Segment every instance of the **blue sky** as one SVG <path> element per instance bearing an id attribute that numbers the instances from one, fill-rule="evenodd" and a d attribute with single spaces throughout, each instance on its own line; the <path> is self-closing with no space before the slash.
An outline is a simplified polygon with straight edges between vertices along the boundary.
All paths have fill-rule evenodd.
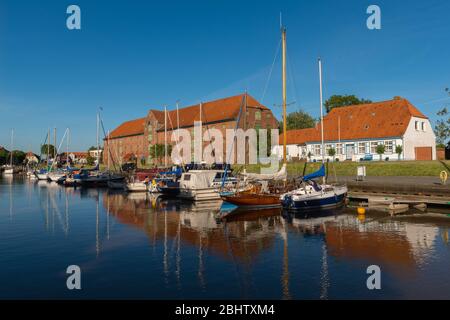
<path id="1" fill-rule="evenodd" d="M 407 98 L 434 121 L 437 110 L 450 101 L 443 89 L 450 86 L 450 25 L 448 18 L 450 2 L 445 0 L 413 1 L 365 1 L 361 0 L 331 1 L 163 1 L 44 0 L 40 1 L 0 0 L 0 145 L 9 146 L 10 130 L 15 128 L 16 148 L 37 151 L 49 127 L 57 127 L 60 136 L 67 126 L 72 130 L 72 151 L 82 151 L 95 143 L 95 112 L 101 106 L 106 127 L 112 129 L 123 121 L 144 116 L 150 108 L 174 107 L 177 99 L 183 106 L 241 93 L 246 90 L 260 101 L 267 83 L 267 91 L 262 101 L 280 118 L 281 93 L 280 56 L 276 61 L 272 77 L 267 81 L 279 42 L 279 13 L 283 12 L 283 21 L 287 28 L 288 46 L 288 102 L 296 102 L 288 107 L 288 113 L 301 108 L 318 117 L 319 111 L 317 56 L 322 57 L 324 65 L 324 98 L 334 94 L 353 94 L 376 101 L 390 99 L 397 95 Z M 72 3 L 81 7 L 82 30 L 71 31 L 66 28 L 66 9 Z M 368 30 L 366 26 L 366 9 L 371 4 L 380 5 L 382 15 L 382 30 Z"/>

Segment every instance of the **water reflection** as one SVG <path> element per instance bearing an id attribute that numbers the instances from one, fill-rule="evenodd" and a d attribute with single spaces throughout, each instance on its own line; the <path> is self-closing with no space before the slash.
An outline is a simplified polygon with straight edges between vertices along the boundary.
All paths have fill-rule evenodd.
<path id="1" fill-rule="evenodd" d="M 40 218 L 45 231 L 55 236 L 52 248 L 58 246 L 86 255 L 73 242 L 75 233 L 79 242 L 91 246 L 95 263 L 88 261 L 85 265 L 98 272 L 110 268 L 115 269 L 115 264 L 106 264 L 105 259 L 112 259 L 116 252 L 127 256 L 127 250 L 137 250 L 131 259 L 126 260 L 127 270 L 141 270 L 143 264 L 151 268 L 143 270 L 134 279 L 132 274 L 128 276 L 129 283 L 123 283 L 123 297 L 127 297 L 127 290 L 143 296 L 164 292 L 164 297 L 204 297 L 279 298 L 286 299 L 309 298 L 375 297 L 365 289 L 365 268 L 371 264 L 380 265 L 394 280 L 379 298 L 400 297 L 406 295 L 421 297 L 420 286 L 427 282 L 430 289 L 440 286 L 433 294 L 437 297 L 449 297 L 449 276 L 444 267 L 449 262 L 448 231 L 450 223 L 442 214 L 438 219 L 421 214 L 421 221 L 414 216 L 389 217 L 385 214 L 356 215 L 351 209 L 325 212 L 319 217 L 287 213 L 277 209 L 252 211 L 234 210 L 220 201 L 194 203 L 142 193 L 126 193 L 97 189 L 83 189 L 63 188 L 53 183 L 3 179 L 0 183 L 0 205 L 3 212 L 8 212 L 9 225 L 19 228 L 15 221 L 26 224 L 30 234 L 24 234 L 21 241 L 29 243 L 26 237 L 34 237 L 35 245 L 45 249 L 48 240 L 35 228 L 41 224 L 35 219 Z M 14 230 L 9 227 L 8 232 L 0 233 L 2 248 L 12 256 L 20 253 L 20 246 L 9 242 Z M 140 234 L 147 240 L 142 246 L 127 245 L 127 238 L 140 239 Z M 96 284 L 100 291 L 93 296 L 104 297 L 111 293 Z M 42 263 L 51 265 L 55 258 L 52 251 L 46 251 L 49 260 Z M 339 289 L 348 286 L 350 281 L 355 281 L 352 293 Z M 0 231 L 6 231 L 7 226 L 0 214 Z M 1 262 L 11 262 L 8 255 L 2 254 Z M 140 278 L 150 276 L 153 280 L 145 284 Z M 34 212 L 33 216 L 25 217 L 23 212 Z M 156 266 L 149 262 L 148 258 L 155 259 Z M 104 283 L 116 283 L 112 279 Z"/>

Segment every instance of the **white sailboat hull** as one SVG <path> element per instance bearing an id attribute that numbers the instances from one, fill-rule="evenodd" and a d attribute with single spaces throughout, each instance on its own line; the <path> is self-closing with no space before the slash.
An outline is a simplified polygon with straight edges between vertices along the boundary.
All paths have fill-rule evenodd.
<path id="1" fill-rule="evenodd" d="M 53 181 L 51 182 L 56 182 L 62 178 L 66 176 L 66 174 L 64 173 L 49 173 L 47 176 L 49 180 Z"/>
<path id="2" fill-rule="evenodd" d="M 126 186 L 126 190 L 130 192 L 146 192 L 148 191 L 147 184 L 146 184 L 142 182 L 135 182 L 131 183 L 127 183 Z"/>
<path id="3" fill-rule="evenodd" d="M 13 168 L 8 168 L 10 169 L 5 169 L 4 174 L 7 175 L 13 175 L 15 172 Z"/>
<path id="4" fill-rule="evenodd" d="M 36 176 L 38 180 L 48 180 L 47 173 L 36 173 Z"/>

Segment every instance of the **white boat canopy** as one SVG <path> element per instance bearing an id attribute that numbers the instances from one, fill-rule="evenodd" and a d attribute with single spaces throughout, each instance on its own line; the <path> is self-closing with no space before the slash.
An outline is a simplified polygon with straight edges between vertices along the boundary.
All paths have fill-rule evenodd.
<path id="1" fill-rule="evenodd" d="M 212 187 L 212 185 L 216 176 L 217 172 L 221 172 L 216 170 L 190 170 L 189 172 L 183 173 L 180 182 L 180 187 L 187 189 L 199 189 L 208 188 Z"/>
<path id="2" fill-rule="evenodd" d="M 263 181 L 271 180 L 275 180 L 279 181 L 288 179 L 287 178 L 287 173 L 286 164 L 283 164 L 282 168 L 277 172 L 272 174 L 266 174 L 246 173 L 245 170 L 242 174 L 244 177 L 250 180 L 265 180 Z"/>

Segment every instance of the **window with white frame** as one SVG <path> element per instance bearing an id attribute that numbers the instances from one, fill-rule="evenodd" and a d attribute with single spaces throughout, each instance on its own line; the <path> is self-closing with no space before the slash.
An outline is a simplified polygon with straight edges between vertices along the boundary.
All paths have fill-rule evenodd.
<path id="1" fill-rule="evenodd" d="M 318 156 L 322 155 L 321 148 L 322 150 L 321 145 L 314 145 L 314 155 Z"/>
<path id="2" fill-rule="evenodd" d="M 419 130 L 419 121 L 415 121 L 415 130 Z"/>
<path id="3" fill-rule="evenodd" d="M 302 156 L 303 158 L 307 156 L 307 150 L 306 146 L 301 146 L 300 149 L 301 158 Z"/>
<path id="4" fill-rule="evenodd" d="M 361 154 L 365 154 L 366 143 L 365 142 L 361 142 L 359 143 L 358 144 L 358 153 Z"/>
<path id="5" fill-rule="evenodd" d="M 393 153 L 393 141 L 391 140 L 387 141 L 384 142 L 385 148 L 385 152 L 386 154 L 391 153 Z"/>
<path id="6" fill-rule="evenodd" d="M 337 143 L 336 146 L 336 154 L 339 155 L 343 154 L 343 150 L 342 143 Z"/>
<path id="7" fill-rule="evenodd" d="M 422 131 L 425 131 L 426 127 L 425 126 L 425 122 L 423 122 L 422 121 L 421 126 Z"/>
<path id="8" fill-rule="evenodd" d="M 374 154 L 378 153 L 376 151 L 378 144 L 378 142 L 376 141 L 372 141 L 370 145 L 370 153 Z"/>

